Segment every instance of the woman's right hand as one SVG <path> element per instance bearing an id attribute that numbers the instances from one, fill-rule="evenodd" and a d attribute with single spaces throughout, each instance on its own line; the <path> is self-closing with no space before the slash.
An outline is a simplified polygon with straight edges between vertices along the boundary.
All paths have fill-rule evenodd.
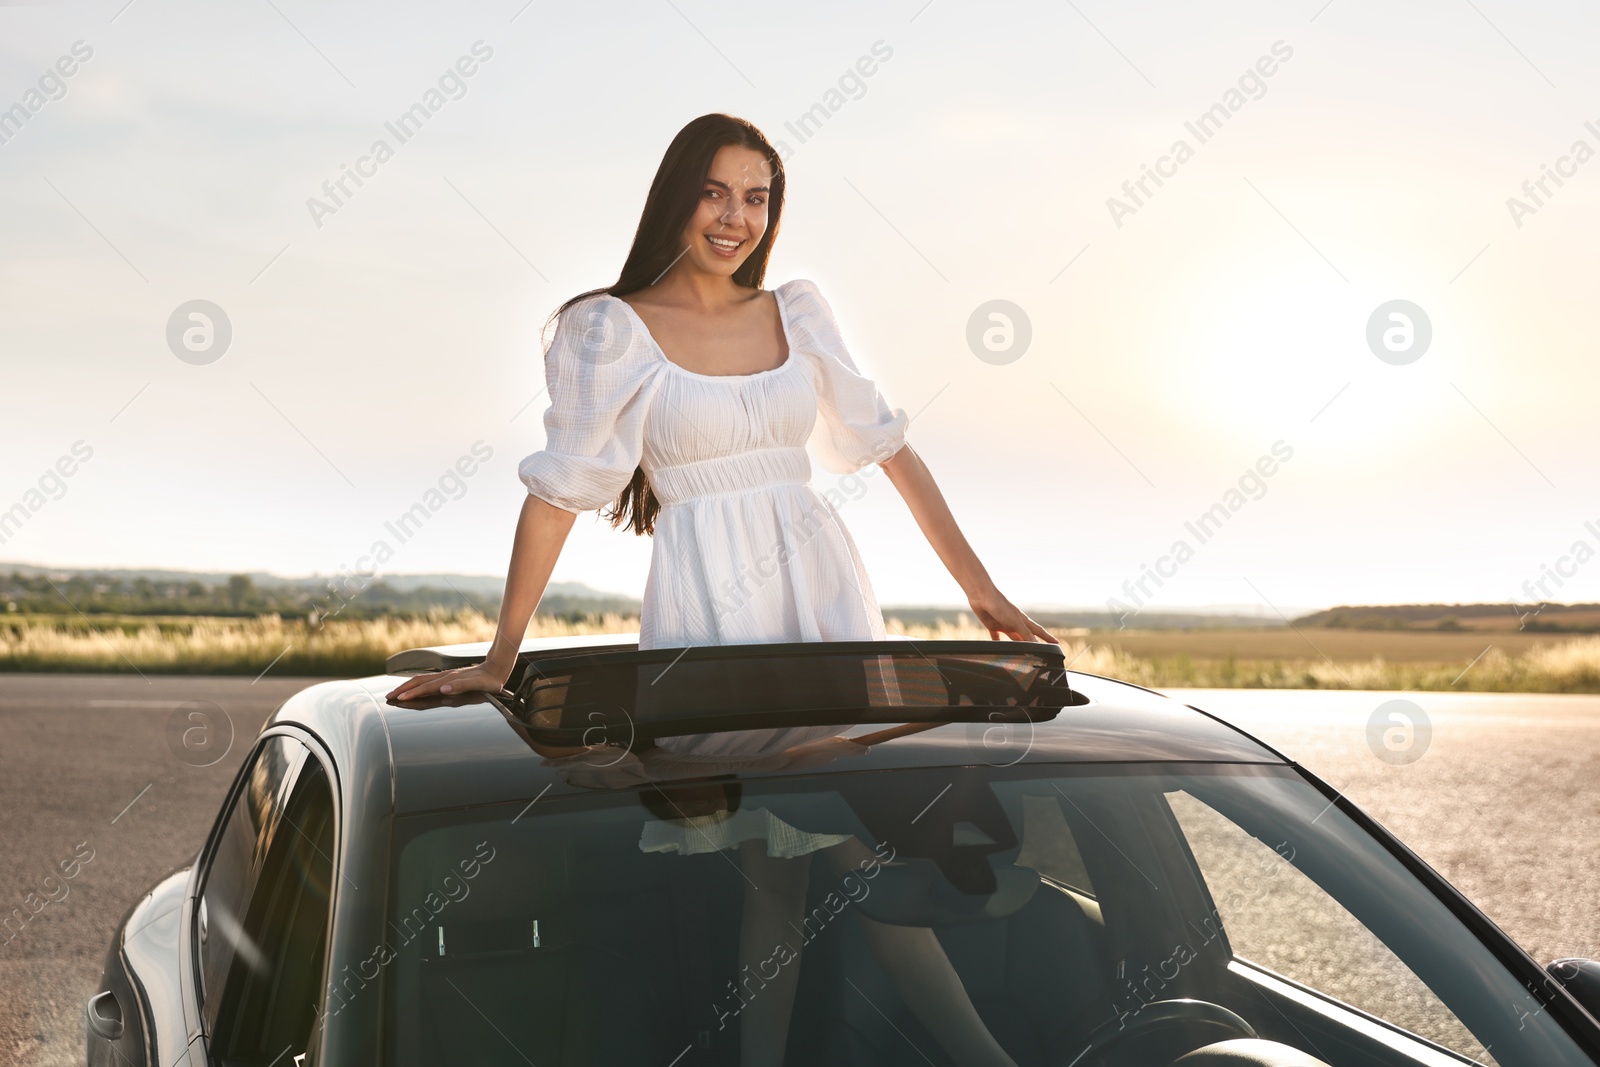
<path id="1" fill-rule="evenodd" d="M 387 694 L 387 700 L 394 701 L 414 700 L 435 694 L 450 695 L 476 691 L 486 691 L 506 695 L 505 684 L 511 672 L 510 668 L 485 662 L 459 668 L 420 674 L 409 678 Z"/>

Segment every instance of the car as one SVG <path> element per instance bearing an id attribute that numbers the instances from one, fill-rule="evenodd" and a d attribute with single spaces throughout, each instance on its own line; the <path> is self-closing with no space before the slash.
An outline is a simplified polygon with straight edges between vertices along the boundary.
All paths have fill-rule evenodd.
<path id="1" fill-rule="evenodd" d="M 786 1063 L 948 1065 L 950 1016 L 934 1013 L 882 936 L 933 938 L 981 1024 L 1022 1067 L 1257 1065 L 1263 1067 L 1492 1064 L 1539 1067 L 1600 1063 L 1600 965 L 1581 959 L 1540 966 L 1415 854 L 1316 774 L 1214 715 L 1137 685 L 1069 670 L 1058 645 L 1031 642 L 886 640 L 639 650 L 634 634 L 525 641 L 505 690 L 391 704 L 383 697 L 403 676 L 480 661 L 487 643 L 403 650 L 388 659 L 385 676 L 315 683 L 287 700 L 260 731 L 197 858 L 136 901 L 115 933 L 99 988 L 86 1005 L 88 1063 L 110 1065 L 731 1064 L 739 1062 L 741 1022 L 789 1005 Z M 770 953 L 740 939 L 758 904 L 793 909 Z M 748 876 L 765 856 L 829 855 L 829 863 L 785 858 L 788 898 Z"/>

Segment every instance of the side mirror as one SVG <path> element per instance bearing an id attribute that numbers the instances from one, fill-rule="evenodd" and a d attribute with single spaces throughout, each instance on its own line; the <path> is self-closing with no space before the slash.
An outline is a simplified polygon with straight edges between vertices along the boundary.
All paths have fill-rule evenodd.
<path id="1" fill-rule="evenodd" d="M 1600 1020 L 1600 962 L 1582 958 L 1562 958 L 1547 964 L 1546 971 L 1593 1016 Z"/>
<path id="2" fill-rule="evenodd" d="M 122 1009 L 115 995 L 110 991 L 102 991 L 90 999 L 85 1007 L 88 1025 L 92 1032 L 104 1039 L 114 1041 L 122 1036 L 124 1026 Z"/>

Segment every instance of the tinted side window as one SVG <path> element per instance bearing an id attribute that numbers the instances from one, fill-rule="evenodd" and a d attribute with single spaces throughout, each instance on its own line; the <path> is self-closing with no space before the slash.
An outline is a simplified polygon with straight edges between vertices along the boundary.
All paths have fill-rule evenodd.
<path id="1" fill-rule="evenodd" d="M 280 828 L 273 834 L 244 915 L 243 934 L 253 952 L 236 956 L 221 992 L 210 1043 L 213 1054 L 229 1064 L 287 1063 L 311 1046 L 320 1001 L 334 866 L 334 801 L 329 781 L 319 760 L 305 759 L 282 815 Z"/>
<path id="2" fill-rule="evenodd" d="M 215 1026 L 219 991 L 237 955 L 253 958 L 259 951 L 244 935 L 243 917 L 263 859 L 274 837 L 293 776 L 308 753 L 304 745 L 293 738 L 278 736 L 266 739 L 244 773 L 244 783 L 226 819 L 202 887 L 200 909 L 196 919 L 200 962 L 201 994 L 205 1002 L 205 1020 L 208 1032 Z"/>

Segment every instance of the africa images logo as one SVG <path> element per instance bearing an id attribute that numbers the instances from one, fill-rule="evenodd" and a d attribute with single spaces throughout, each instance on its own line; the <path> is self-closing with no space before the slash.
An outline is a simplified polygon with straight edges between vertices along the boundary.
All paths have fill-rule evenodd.
<path id="1" fill-rule="evenodd" d="M 478 72 L 482 63 L 487 63 L 494 55 L 493 48 L 481 39 L 471 44 L 471 55 L 461 55 L 451 68 L 447 68 L 419 99 L 384 127 L 394 144 L 381 137 L 373 141 L 366 154 L 357 157 L 353 166 L 342 163 L 340 175 L 323 181 L 321 191 L 324 197 L 311 196 L 305 202 L 316 229 L 322 228 L 324 217 L 337 214 L 366 182 L 377 175 L 379 167 L 394 158 L 397 147 L 411 141 L 431 119 L 450 101 L 462 99 L 468 92 L 467 80 Z"/>

